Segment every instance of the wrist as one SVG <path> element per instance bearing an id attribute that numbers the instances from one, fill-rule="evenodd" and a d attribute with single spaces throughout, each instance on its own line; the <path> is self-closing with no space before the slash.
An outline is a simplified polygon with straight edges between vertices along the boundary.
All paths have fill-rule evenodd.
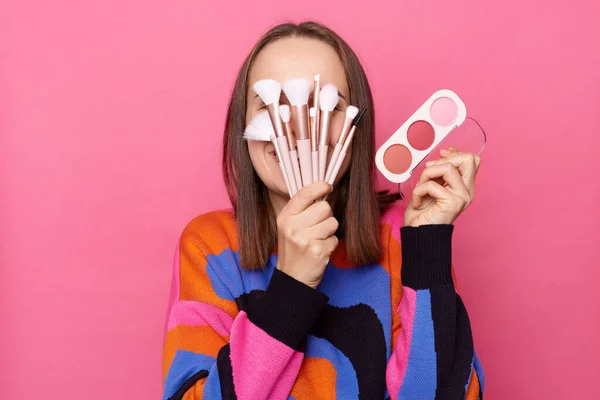
<path id="1" fill-rule="evenodd" d="M 404 222 L 403 226 L 408 227 L 413 227 L 415 228 L 424 226 L 439 225 L 453 225 L 457 217 L 453 217 L 447 216 L 449 217 L 440 216 L 434 220 L 428 218 L 424 218 L 419 215 L 411 218 L 407 218 L 405 214 Z"/>
<path id="2" fill-rule="evenodd" d="M 282 265 L 278 262 L 276 269 L 285 274 L 296 281 L 312 289 L 316 289 L 322 279 L 311 277 L 307 272 L 307 268 L 302 268 L 286 267 Z"/>

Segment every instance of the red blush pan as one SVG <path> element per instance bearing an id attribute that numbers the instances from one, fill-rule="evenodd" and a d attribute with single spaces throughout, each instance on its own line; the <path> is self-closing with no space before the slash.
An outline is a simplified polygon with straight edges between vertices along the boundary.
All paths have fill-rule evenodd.
<path id="1" fill-rule="evenodd" d="M 427 150 L 434 143 L 435 137 L 435 133 L 434 129 L 431 124 L 425 121 L 422 120 L 412 123 L 408 129 L 407 136 L 409 144 L 416 150 Z"/>

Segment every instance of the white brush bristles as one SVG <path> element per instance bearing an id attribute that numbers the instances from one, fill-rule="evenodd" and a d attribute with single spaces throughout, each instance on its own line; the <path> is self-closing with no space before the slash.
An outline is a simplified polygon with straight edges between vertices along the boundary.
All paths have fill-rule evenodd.
<path id="1" fill-rule="evenodd" d="M 291 117 L 290 113 L 290 109 L 288 105 L 280 105 L 279 111 L 283 123 L 285 123 L 289 122 Z"/>
<path id="2" fill-rule="evenodd" d="M 309 116 L 311 117 L 315 117 L 316 115 L 316 109 L 313 107 L 312 106 L 309 110 Z"/>
<path id="3" fill-rule="evenodd" d="M 287 81 L 283 85 L 283 91 L 288 99 L 291 105 L 295 106 L 307 104 L 310 95 L 311 87 L 311 82 L 305 79 L 292 79 Z"/>
<path id="4" fill-rule="evenodd" d="M 253 89 L 266 105 L 269 105 L 274 103 L 278 103 L 281 95 L 281 84 L 275 80 L 269 79 L 264 79 L 254 83 Z"/>
<path id="5" fill-rule="evenodd" d="M 247 140 L 264 141 L 270 141 L 271 136 L 275 135 L 274 129 L 267 111 L 263 111 L 254 117 L 246 127 L 242 137 Z"/>
<path id="6" fill-rule="evenodd" d="M 337 87 L 331 84 L 326 84 L 328 85 L 324 85 L 320 92 L 319 97 L 320 107 L 321 111 L 328 111 L 330 112 L 334 110 L 339 100 Z"/>
<path id="7" fill-rule="evenodd" d="M 348 106 L 346 110 L 346 118 L 349 119 L 354 119 L 358 113 L 359 111 L 359 109 L 357 107 L 353 106 Z"/>

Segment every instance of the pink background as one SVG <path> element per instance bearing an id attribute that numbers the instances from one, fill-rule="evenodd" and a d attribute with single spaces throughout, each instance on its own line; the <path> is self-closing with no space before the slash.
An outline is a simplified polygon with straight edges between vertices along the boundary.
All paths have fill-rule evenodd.
<path id="1" fill-rule="evenodd" d="M 486 127 L 490 137 L 478 183 L 477 201 L 456 225 L 455 257 L 461 290 L 471 315 L 478 350 L 486 370 L 487 399 L 599 399 L 600 326 L 598 172 L 600 96 L 599 1 L 380 1 L 355 4 L 306 0 L 273 6 L 271 1 L 59 1 L 12 0 L 0 3 L 0 168 L 1 180 L 0 217 L 0 399 L 159 399 L 161 344 L 174 245 L 185 223 L 201 212 L 229 206 L 220 173 L 220 143 L 227 101 L 237 69 L 259 34 L 276 22 L 314 18 L 339 31 L 357 51 L 368 70 L 377 104 L 378 143 L 382 143 L 433 91 L 446 86 L 460 94 L 469 109 Z"/>

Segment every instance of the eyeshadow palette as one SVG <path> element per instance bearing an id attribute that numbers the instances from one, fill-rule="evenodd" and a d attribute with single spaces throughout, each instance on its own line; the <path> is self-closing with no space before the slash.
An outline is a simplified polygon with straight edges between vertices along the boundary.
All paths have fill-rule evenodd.
<path id="1" fill-rule="evenodd" d="M 401 183 L 408 180 L 417 166 L 455 129 L 463 123 L 467 117 L 465 103 L 451 90 L 444 89 L 436 92 L 378 149 L 375 159 L 376 166 L 389 181 L 396 183 Z"/>

